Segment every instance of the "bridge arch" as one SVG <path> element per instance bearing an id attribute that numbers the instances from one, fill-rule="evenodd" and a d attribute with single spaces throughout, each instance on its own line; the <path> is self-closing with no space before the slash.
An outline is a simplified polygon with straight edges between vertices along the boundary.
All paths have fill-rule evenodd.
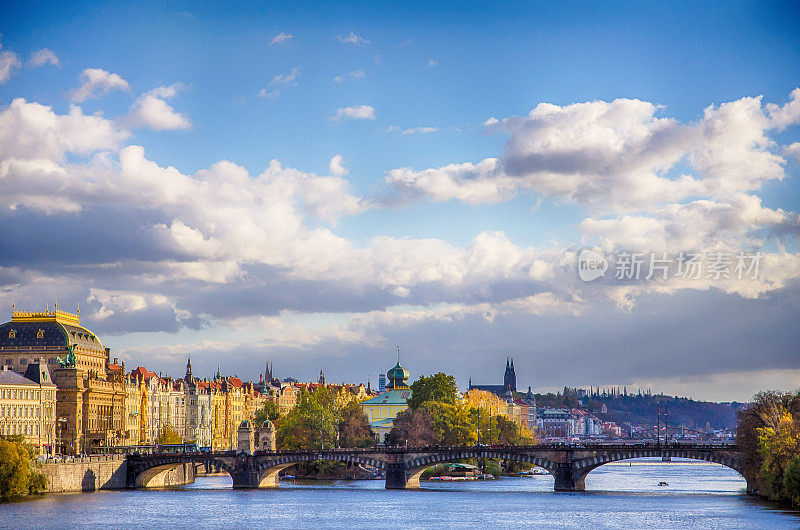
<path id="1" fill-rule="evenodd" d="M 638 449 L 614 451 L 576 460 L 572 463 L 574 490 L 585 490 L 585 478 L 593 470 L 605 464 L 620 461 L 652 457 L 661 458 L 665 457 L 695 460 L 719 464 L 734 470 L 747 480 L 744 474 L 741 462 L 738 456 L 717 451 L 688 450 L 664 448 L 665 449 Z M 750 488 L 748 483 L 748 491 Z"/>
<path id="2" fill-rule="evenodd" d="M 492 458 L 518 462 L 526 462 L 541 467 L 554 475 L 557 464 L 551 460 L 534 454 L 523 452 L 486 449 L 465 449 L 461 451 L 454 451 L 443 453 L 439 452 L 422 455 L 407 461 L 405 467 L 407 476 L 406 483 L 406 488 L 420 488 L 420 479 L 425 470 L 436 465 L 457 460 L 476 458 Z"/>
<path id="3" fill-rule="evenodd" d="M 184 465 L 190 476 L 185 476 L 181 484 L 189 483 L 193 481 L 196 475 L 197 468 L 202 465 L 219 469 L 232 475 L 232 467 L 223 460 L 211 457 L 193 456 L 181 454 L 163 455 L 157 457 L 152 457 L 129 463 L 129 482 L 132 487 L 139 488 L 148 488 L 170 486 L 178 483 L 168 484 L 169 474 Z"/>
<path id="4" fill-rule="evenodd" d="M 382 471 L 386 469 L 386 462 L 368 455 L 362 455 L 354 454 L 325 452 L 316 454 L 290 454 L 260 458 L 256 467 L 258 484 L 258 488 L 271 488 L 278 487 L 279 473 L 285 469 L 299 463 L 319 461 L 335 461 L 370 466 Z"/>

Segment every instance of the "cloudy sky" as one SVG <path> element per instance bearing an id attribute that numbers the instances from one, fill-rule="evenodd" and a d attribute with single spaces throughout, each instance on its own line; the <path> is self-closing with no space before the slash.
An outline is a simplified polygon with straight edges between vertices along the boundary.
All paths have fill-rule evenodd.
<path id="1" fill-rule="evenodd" d="M 441 370 L 454 374 L 460 383 L 501 383 L 506 356 L 514 356 L 519 386 L 544 391 L 564 386 L 617 385 L 719 400 L 744 400 L 760 389 L 800 387 L 800 11 L 793 2 L 709 3 L 646 9 L 637 3 L 592 5 L 549 3 L 505 5 L 454 2 L 364 5 L 293 2 L 232 8 L 189 2 L 175 8 L 146 2 L 112 6 L 10 2 L 0 20 L 0 304 L 6 321 L 12 308 L 80 307 L 81 318 L 126 364 L 179 375 L 190 352 L 196 375 L 211 375 L 220 363 L 223 372 L 257 380 L 268 356 L 279 376 L 309 380 L 324 368 L 328 381 L 372 381 L 394 364 L 396 344 L 412 377 Z M 605 274 L 588 282 L 578 277 L 578 255 L 588 249 L 607 261 Z M 625 266 L 641 261 L 641 277 Z M 686 275 L 691 255 L 700 268 Z"/>

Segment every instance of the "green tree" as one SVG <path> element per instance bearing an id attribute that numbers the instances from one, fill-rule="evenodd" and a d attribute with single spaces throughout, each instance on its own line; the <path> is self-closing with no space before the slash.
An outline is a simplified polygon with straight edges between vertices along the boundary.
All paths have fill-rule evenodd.
<path id="1" fill-rule="evenodd" d="M 428 411 L 433 419 L 433 431 L 436 437 L 436 443 L 444 446 L 473 445 L 477 440 L 477 413 L 465 403 L 452 404 L 434 401 L 428 401 L 419 408 Z"/>
<path id="2" fill-rule="evenodd" d="M 419 408 L 423 403 L 430 401 L 449 404 L 455 404 L 458 396 L 458 390 L 455 377 L 441 372 L 427 377 L 423 375 L 411 385 L 412 395 L 408 400 L 408 404 L 410 408 L 415 409 Z"/>
<path id="3" fill-rule="evenodd" d="M 338 427 L 339 435 L 339 446 L 349 448 L 368 447 L 375 445 L 375 439 L 370 429 L 368 419 L 361 406 L 357 401 L 353 400 L 347 403 L 341 411 Z"/>
<path id="4" fill-rule="evenodd" d="M 0 439 L 0 500 L 6 501 L 13 498 L 37 492 L 46 489 L 46 476 L 37 470 L 34 456 L 31 450 L 18 441 L 11 439 Z"/>
<path id="5" fill-rule="evenodd" d="M 786 468 L 783 476 L 784 486 L 784 490 L 793 505 L 800 505 L 800 455 L 793 458 Z"/>
<path id="6" fill-rule="evenodd" d="M 178 434 L 171 426 L 166 425 L 162 427 L 162 428 L 155 442 L 160 445 L 163 444 L 180 444 L 184 441 Z"/>
<path id="7" fill-rule="evenodd" d="M 343 401 L 325 387 L 318 387 L 312 392 L 302 391 L 296 406 L 288 413 L 276 421 L 276 441 L 279 449 L 311 450 L 330 449 L 338 444 L 343 446 L 351 444 L 363 447 L 372 436 L 367 420 L 359 404 L 353 400 Z"/>
<path id="8" fill-rule="evenodd" d="M 254 417 L 255 424 L 260 424 L 268 420 L 274 423 L 280 416 L 278 406 L 274 401 L 266 401 L 264 405 L 261 409 L 257 411 Z"/>

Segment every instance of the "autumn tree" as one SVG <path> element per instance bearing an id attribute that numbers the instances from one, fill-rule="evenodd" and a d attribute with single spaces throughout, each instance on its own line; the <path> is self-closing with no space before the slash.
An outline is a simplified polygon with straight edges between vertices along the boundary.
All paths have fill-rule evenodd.
<path id="1" fill-rule="evenodd" d="M 166 425 L 161 428 L 156 440 L 156 444 L 162 445 L 167 444 L 180 444 L 184 441 L 172 426 Z"/>
<path id="2" fill-rule="evenodd" d="M 46 489 L 47 483 L 45 475 L 38 470 L 32 450 L 24 445 L 18 437 L 9 437 L 8 439 L 0 438 L 0 500 L 6 501 L 18 497 L 38 492 Z"/>
<path id="3" fill-rule="evenodd" d="M 434 421 L 431 411 L 426 409 L 416 409 L 408 408 L 397 415 L 393 422 L 393 427 L 388 436 L 387 443 L 391 445 L 427 446 L 439 443 L 439 439 L 437 435 L 434 431 Z"/>
<path id="4" fill-rule="evenodd" d="M 757 394 L 750 405 L 740 412 L 737 430 L 737 444 L 742 455 L 743 471 L 748 483 L 755 486 L 758 492 L 774 500 L 792 501 L 797 499 L 794 487 L 794 459 L 800 452 L 800 391 L 793 393 L 770 391 Z M 786 476 L 791 469 L 788 480 Z"/>

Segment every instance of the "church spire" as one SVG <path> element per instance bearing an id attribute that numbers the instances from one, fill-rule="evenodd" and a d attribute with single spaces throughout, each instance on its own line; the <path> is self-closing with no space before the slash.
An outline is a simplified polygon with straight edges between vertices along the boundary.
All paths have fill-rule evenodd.
<path id="1" fill-rule="evenodd" d="M 190 354 L 187 354 L 187 361 L 185 379 L 186 383 L 190 384 L 193 380 L 192 367 L 191 363 Z"/>

